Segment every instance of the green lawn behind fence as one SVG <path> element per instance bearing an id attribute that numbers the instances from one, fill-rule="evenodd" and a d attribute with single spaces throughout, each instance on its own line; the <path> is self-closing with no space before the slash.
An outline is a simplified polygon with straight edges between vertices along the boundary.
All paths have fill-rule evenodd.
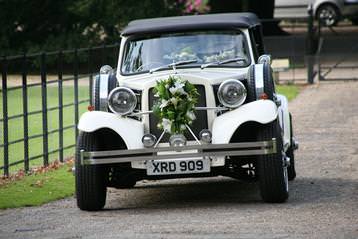
<path id="1" fill-rule="evenodd" d="M 23 114 L 22 93 L 21 88 L 16 90 L 8 91 L 8 116 Z M 28 87 L 28 112 L 41 110 L 42 105 L 41 96 L 41 87 Z M 23 121 L 23 117 L 9 120 L 8 126 L 9 134 L 9 142 L 19 139 L 24 138 Z M 29 136 L 34 135 L 42 134 L 42 114 L 29 115 L 28 120 Z M 9 164 L 24 159 L 24 142 L 14 144 L 9 145 Z M 42 137 L 29 140 L 29 157 L 40 155 L 43 151 L 43 141 Z M 57 85 L 49 85 L 47 89 L 47 102 L 48 108 L 58 106 L 58 90 Z M 63 126 L 65 127 L 74 124 L 75 119 L 74 106 L 70 106 L 63 109 Z M 59 110 L 53 110 L 48 112 L 48 127 L 49 131 L 58 129 L 59 125 Z M 74 86 L 63 86 L 63 105 L 75 102 L 74 101 Z M 75 133 L 74 128 L 69 128 L 64 131 L 64 147 L 75 144 Z M 53 133 L 48 136 L 48 146 L 50 151 L 58 149 L 59 145 L 59 133 Z M 83 100 L 88 99 L 88 86 L 79 86 L 79 100 Z M 30 167 L 42 165 L 44 159 L 40 158 L 30 162 Z M 80 115 L 87 109 L 88 103 L 86 102 L 79 105 Z M 23 163 L 10 167 L 10 173 L 24 167 Z M 67 157 L 73 155 L 74 148 L 65 150 L 64 155 Z M 1 122 L 0 129 L 0 144 L 3 144 L 3 125 Z M 3 157 L 3 148 L 0 148 L 0 166 L 4 166 Z M 49 154 L 49 159 L 53 160 L 58 158 L 58 153 Z M 0 118 L 3 118 L 2 113 L 2 104 L 0 104 Z M 1 98 L 3 96 L 1 91 L 0 96 Z M 0 174 L 3 174 L 3 170 L 1 170 Z"/>

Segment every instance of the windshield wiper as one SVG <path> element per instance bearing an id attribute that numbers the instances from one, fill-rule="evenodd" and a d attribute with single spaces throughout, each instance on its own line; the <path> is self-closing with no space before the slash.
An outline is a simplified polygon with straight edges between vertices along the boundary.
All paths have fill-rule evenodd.
<path id="1" fill-rule="evenodd" d="M 176 66 L 189 64 L 194 63 L 198 61 L 197 59 L 193 60 L 189 60 L 174 62 L 173 63 L 161 66 L 151 69 L 149 71 L 150 74 L 159 70 L 169 68 L 174 68 L 174 70 Z"/>
<path id="2" fill-rule="evenodd" d="M 204 64 L 201 65 L 201 69 L 203 69 L 210 66 L 217 65 L 227 64 L 229 63 L 241 61 L 246 61 L 246 59 L 241 57 L 236 57 L 238 58 L 225 59 L 227 60 L 212 62 Z"/>

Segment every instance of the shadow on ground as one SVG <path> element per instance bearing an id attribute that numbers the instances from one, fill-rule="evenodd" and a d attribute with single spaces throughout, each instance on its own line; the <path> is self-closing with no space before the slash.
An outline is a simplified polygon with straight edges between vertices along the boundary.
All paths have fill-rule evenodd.
<path id="1" fill-rule="evenodd" d="M 208 178 L 210 179 L 186 180 L 166 180 L 162 182 L 151 182 L 141 183 L 133 189 L 123 190 L 119 190 L 111 189 L 107 210 L 139 208 L 160 208 L 173 209 L 183 207 L 206 207 L 214 205 L 237 204 L 237 205 L 260 204 L 262 203 L 259 192 L 258 183 L 241 182 L 230 178 Z M 350 198 L 354 198 L 354 192 L 357 192 L 358 186 L 358 182 L 336 178 L 299 178 L 290 183 L 290 197 L 284 207 L 300 204 L 309 204 L 331 202 L 340 202 L 346 199 L 348 194 L 352 194 Z"/>

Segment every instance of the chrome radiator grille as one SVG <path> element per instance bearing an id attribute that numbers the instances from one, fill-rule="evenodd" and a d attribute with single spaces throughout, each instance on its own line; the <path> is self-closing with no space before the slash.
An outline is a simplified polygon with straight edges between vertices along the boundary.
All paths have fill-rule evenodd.
<path id="1" fill-rule="evenodd" d="M 195 116 L 196 114 L 196 119 L 191 126 L 191 128 L 197 137 L 202 128 L 203 129 L 208 129 L 207 111 L 196 111 Z M 157 128 L 158 120 L 152 113 L 149 117 L 149 121 L 150 133 L 154 134 L 157 138 L 161 135 L 162 131 Z M 195 85 L 196 89 L 197 89 L 200 96 L 199 97 L 197 106 L 200 107 L 206 107 L 206 100 L 205 87 L 202 85 Z M 154 104 L 159 99 L 155 97 L 154 96 L 154 91 L 153 93 L 154 88 L 150 88 L 149 91 L 149 109 L 152 109 Z M 194 140 L 193 136 L 188 132 L 186 132 L 185 135 L 188 140 Z M 169 138 L 169 134 L 166 134 L 163 139 L 162 142 L 167 142 Z"/>

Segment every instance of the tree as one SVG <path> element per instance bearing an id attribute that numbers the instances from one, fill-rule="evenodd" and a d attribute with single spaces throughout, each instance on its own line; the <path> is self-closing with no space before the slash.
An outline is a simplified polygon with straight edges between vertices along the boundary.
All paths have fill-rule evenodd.
<path id="1" fill-rule="evenodd" d="M 139 1 L 123 0 L 64 0 L 60 1 L 46 0 L 0 0 L 0 55 L 9 54 L 17 54 L 23 51 L 32 52 L 42 50 L 53 50 L 61 48 L 65 49 L 77 47 L 86 47 L 90 45 L 97 45 L 103 43 L 111 43 L 118 42 L 121 29 L 131 20 L 139 18 L 158 17 L 172 15 L 177 15 L 181 13 L 181 9 L 178 8 L 175 0 L 143 0 Z"/>

